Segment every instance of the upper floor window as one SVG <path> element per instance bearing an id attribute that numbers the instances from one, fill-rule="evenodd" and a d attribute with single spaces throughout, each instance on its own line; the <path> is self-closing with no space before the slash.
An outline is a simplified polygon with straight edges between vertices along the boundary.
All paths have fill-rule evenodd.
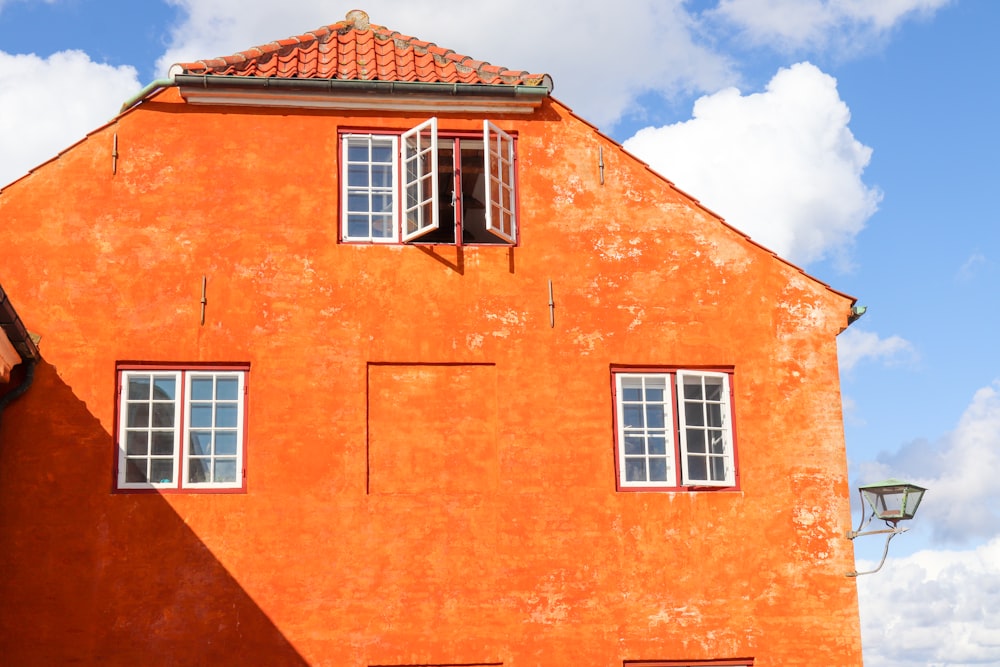
<path id="1" fill-rule="evenodd" d="M 637 372 L 615 371 L 614 376 L 618 488 L 659 489 L 685 487 L 731 487 L 736 485 L 736 462 L 729 372 L 674 370 L 667 372 Z"/>
<path id="2" fill-rule="evenodd" d="M 246 367 L 206 369 L 135 366 L 118 369 L 118 450 L 116 484 L 118 489 L 177 489 L 192 490 L 241 489 L 244 484 L 244 466 Z"/>
<path id="3" fill-rule="evenodd" d="M 485 120 L 482 135 L 438 133 L 437 118 L 432 118 L 401 134 L 345 134 L 342 138 L 342 170 L 341 239 L 347 242 L 473 244 L 512 244 L 516 242 L 515 169 L 514 138 Z"/>

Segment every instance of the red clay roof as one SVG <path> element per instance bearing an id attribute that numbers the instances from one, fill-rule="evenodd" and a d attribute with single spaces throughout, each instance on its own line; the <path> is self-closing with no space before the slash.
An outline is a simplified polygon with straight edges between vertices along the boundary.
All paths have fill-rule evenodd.
<path id="1" fill-rule="evenodd" d="M 552 88 L 551 78 L 546 74 L 534 74 L 499 67 L 458 54 L 451 50 L 369 23 L 369 17 L 363 10 L 351 10 L 344 20 L 301 35 L 259 46 L 229 56 L 173 65 L 171 75 L 177 74 L 316 79 L 534 86 Z"/>

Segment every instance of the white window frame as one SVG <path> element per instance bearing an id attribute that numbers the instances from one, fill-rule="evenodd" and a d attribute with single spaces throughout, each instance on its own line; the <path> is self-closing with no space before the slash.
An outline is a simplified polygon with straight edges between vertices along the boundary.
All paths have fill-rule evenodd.
<path id="1" fill-rule="evenodd" d="M 515 197 L 516 193 L 515 182 L 515 157 L 513 137 L 484 119 L 483 139 L 485 148 L 484 152 L 486 181 L 486 230 L 511 244 L 515 242 L 516 234 Z"/>
<path id="2" fill-rule="evenodd" d="M 361 134 L 347 133 L 342 136 L 341 240 L 345 242 L 392 243 L 410 243 L 440 227 L 439 146 L 438 118 L 432 117 L 401 134 Z M 486 198 L 485 229 L 506 244 L 513 245 L 517 242 L 516 195 L 516 179 L 514 137 L 487 120 L 483 120 L 484 169 Z M 366 214 L 369 218 L 367 235 L 351 234 L 350 229 L 350 212 L 349 197 L 367 194 L 372 203 L 375 195 L 389 194 L 389 189 L 373 186 L 370 174 L 368 186 L 349 185 L 351 167 L 372 162 L 350 162 L 349 149 L 353 142 L 368 141 L 370 155 L 373 142 L 390 139 L 393 143 L 393 174 L 392 199 L 393 233 L 388 236 L 377 236 L 372 233 L 372 217 L 377 213 L 371 203 Z M 462 246 L 460 229 L 453 244 Z"/>
<path id="3" fill-rule="evenodd" d="M 116 486 L 117 490 L 169 490 L 192 491 L 239 490 L 245 487 L 246 369 L 215 368 L 211 369 L 191 368 L 134 367 L 119 370 L 118 426 Z M 234 478 L 229 481 L 189 482 L 194 459 L 206 460 L 210 463 L 234 464 Z M 171 461 L 171 479 L 167 481 L 127 481 L 129 461 L 141 461 L 145 463 L 147 480 L 151 476 L 153 460 Z M 153 454 L 153 433 L 172 434 L 172 449 L 170 454 Z M 155 399 L 154 388 L 156 379 L 169 379 L 174 381 L 174 395 L 172 399 Z M 193 380 L 213 378 L 212 398 L 196 399 L 193 395 Z M 130 395 L 130 379 L 147 378 L 151 379 L 148 399 Z M 207 455 L 193 454 L 191 444 L 194 433 L 209 435 L 211 445 Z M 218 379 L 235 379 L 237 383 L 235 399 L 217 395 Z M 173 405 L 172 423 L 154 423 L 154 405 Z M 129 433 L 140 434 L 146 432 L 146 454 L 129 451 Z M 192 407 L 210 408 L 210 425 L 194 425 Z M 233 452 L 215 450 L 220 435 L 234 436 Z M 217 423 L 220 414 L 230 415 L 235 407 L 235 416 L 224 424 Z M 131 422 L 130 405 L 140 409 L 136 423 Z M 141 418 L 143 404 L 149 406 L 145 419 Z M 217 469 L 212 465 L 210 475 Z"/>
<path id="4" fill-rule="evenodd" d="M 438 140 L 437 117 L 433 117 L 402 134 L 400 143 L 403 181 L 399 196 L 403 199 L 402 240 L 407 243 L 439 228 Z M 425 187 L 429 179 L 431 188 Z"/>
<path id="5" fill-rule="evenodd" d="M 398 219 L 399 183 L 399 137 L 395 135 L 365 134 L 347 134 L 342 137 L 342 163 L 344 167 L 341 177 L 341 194 L 342 212 L 341 235 L 343 240 L 353 242 L 390 243 L 398 243 L 399 224 Z M 350 146 L 366 142 L 370 158 L 375 142 L 385 142 L 389 144 L 392 158 L 390 165 L 391 171 L 391 186 L 377 186 L 372 181 L 372 166 L 377 165 L 386 165 L 369 160 L 362 162 L 351 162 L 349 156 Z M 368 169 L 367 185 L 351 185 L 350 180 L 351 165 L 359 166 L 364 164 Z M 390 215 L 391 236 L 374 236 L 374 217 Z M 367 215 L 367 235 L 351 234 L 350 222 L 351 215 Z M 367 196 L 369 201 L 368 211 L 363 212 L 350 211 L 349 203 L 353 196 Z M 391 202 L 390 211 L 375 210 L 374 200 L 378 196 L 388 196 Z"/>
<path id="6" fill-rule="evenodd" d="M 614 370 L 617 472 L 619 489 L 676 489 L 692 487 L 729 488 L 736 486 L 737 477 L 730 372 L 676 369 L 667 371 L 644 371 Z M 685 380 L 720 386 L 719 397 L 684 398 Z M 628 480 L 629 462 L 644 461 L 645 479 Z M 665 480 L 650 479 L 653 461 L 659 466 L 665 457 Z M 695 477 L 692 463 L 699 459 L 704 460 L 705 476 Z M 640 397 L 626 400 L 625 389 L 633 389 L 636 383 L 642 389 Z M 662 399 L 650 398 L 647 388 L 662 389 Z M 689 406 L 693 416 L 700 405 L 701 417 L 688 420 Z M 658 410 L 663 412 L 663 426 L 659 426 Z M 704 434 L 703 440 L 693 436 L 698 430 Z M 663 454 L 657 438 L 663 438 Z M 714 469 L 710 464 L 712 460 L 720 462 Z M 656 422 L 651 425 L 649 417 L 652 413 Z M 641 419 L 635 419 L 637 408 Z M 626 409 L 630 409 L 631 419 L 626 414 Z M 700 447 L 699 442 L 709 443 Z"/>

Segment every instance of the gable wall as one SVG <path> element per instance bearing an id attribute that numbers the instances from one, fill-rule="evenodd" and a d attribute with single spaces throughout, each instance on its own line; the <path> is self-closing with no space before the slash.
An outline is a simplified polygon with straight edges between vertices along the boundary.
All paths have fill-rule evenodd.
<path id="1" fill-rule="evenodd" d="M 4 413 L 1 459 L 0 646 L 6 655 L 44 657 L 52 665 L 76 656 L 100 656 L 106 664 L 185 664 L 211 656 L 220 663 L 265 655 L 275 664 L 348 665 L 501 662 L 505 665 L 619 665 L 623 659 L 717 659 L 756 655 L 758 665 L 860 664 L 860 639 L 850 543 L 848 493 L 834 336 L 845 324 L 850 300 L 825 288 L 725 226 L 553 101 L 532 116 L 490 119 L 518 135 L 520 238 L 517 248 L 337 245 L 337 126 L 406 129 L 429 114 L 343 117 L 333 113 L 191 108 L 169 89 L 0 193 L 0 215 L 10 231 L 0 254 L 4 284 L 30 327 L 43 335 L 44 362 L 32 391 Z M 113 494 L 115 361 L 249 361 L 247 494 Z M 616 493 L 610 365 L 733 366 L 741 487 L 736 492 Z M 440 116 L 441 131 L 481 128 L 481 121 Z M 199 325 L 202 275 L 208 284 L 205 325 Z M 548 280 L 555 294 L 555 327 L 549 325 Z M 112 175 L 113 134 L 118 133 L 117 173 Z M 603 147 L 605 184 L 599 182 L 598 147 Z"/>

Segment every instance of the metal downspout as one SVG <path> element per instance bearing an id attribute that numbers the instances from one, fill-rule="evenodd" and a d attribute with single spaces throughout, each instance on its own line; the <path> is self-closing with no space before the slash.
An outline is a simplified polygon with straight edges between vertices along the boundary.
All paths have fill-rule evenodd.
<path id="1" fill-rule="evenodd" d="M 124 102 L 121 107 L 119 113 L 123 113 L 143 100 L 157 90 L 177 85 L 173 78 L 162 78 L 154 81 L 147 85 L 138 93 Z"/>
<path id="2" fill-rule="evenodd" d="M 30 387 L 33 381 L 35 368 L 38 360 L 33 358 L 26 361 L 26 370 L 25 377 L 19 385 L 9 392 L 0 398 L 0 417 L 2 417 L 3 410 L 11 403 L 26 392 Z"/>

